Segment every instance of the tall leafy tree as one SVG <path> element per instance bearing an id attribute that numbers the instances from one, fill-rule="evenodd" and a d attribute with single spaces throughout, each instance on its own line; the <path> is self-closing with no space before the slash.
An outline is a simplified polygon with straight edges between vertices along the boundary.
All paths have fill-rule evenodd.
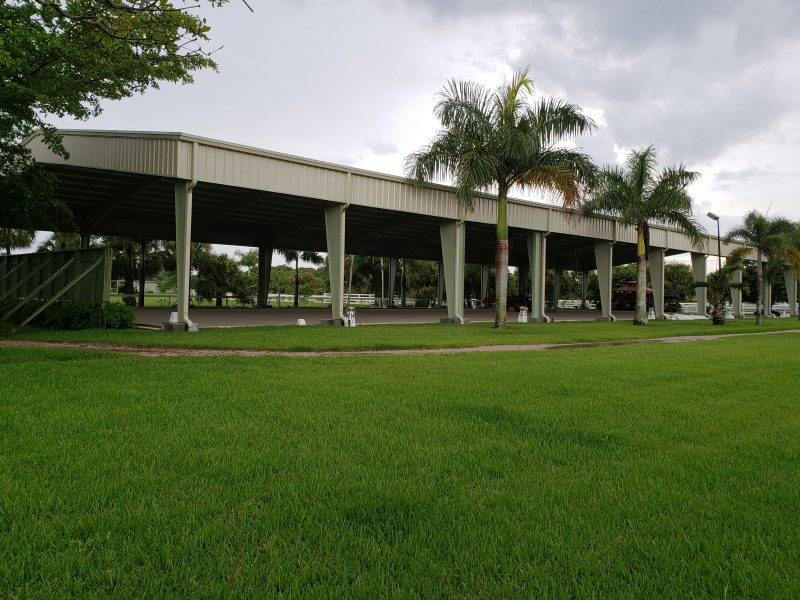
<path id="1" fill-rule="evenodd" d="M 35 239 L 36 232 L 33 230 L 0 228 L 0 248 L 5 250 L 7 255 L 11 255 L 11 250 L 19 248 L 26 248 L 32 245 Z"/>
<path id="2" fill-rule="evenodd" d="M 221 307 L 225 296 L 230 293 L 242 303 L 248 303 L 251 297 L 249 288 L 240 267 L 239 261 L 222 254 L 202 253 L 197 255 L 197 275 L 195 284 L 197 295 L 203 299 L 214 299 L 216 306 Z"/>
<path id="3" fill-rule="evenodd" d="M 117 236 L 102 237 L 102 243 L 112 249 L 112 277 L 123 279 L 123 286 L 120 292 L 125 295 L 124 302 L 130 305 L 137 305 L 137 299 L 133 296 L 136 291 L 134 283 L 138 278 L 138 306 L 144 306 L 145 288 L 146 275 L 154 275 L 163 267 L 168 255 L 160 241 L 140 239 Z M 79 247 L 79 235 L 71 234 L 78 238 L 78 245 L 73 247 Z"/>
<path id="4" fill-rule="evenodd" d="M 198 7 L 165 0 L 9 0 L 0 2 L 0 192 L 4 201 L 0 204 L 0 224 L 14 226 L 43 226 L 46 219 L 56 228 L 69 226 L 69 211 L 53 197 L 54 179 L 33 161 L 23 142 L 28 135 L 40 130 L 47 145 L 56 153 L 67 156 L 55 129 L 47 123 L 50 116 L 87 119 L 100 113 L 102 100 L 123 98 L 157 87 L 161 81 L 191 83 L 194 70 L 217 67 L 204 44 L 208 42 L 209 26 L 194 10 Z M 221 5 L 227 0 L 206 0 L 212 5 Z"/>
<path id="5" fill-rule="evenodd" d="M 750 211 L 745 216 L 742 223 L 728 231 L 724 239 L 727 244 L 736 239 L 742 241 L 754 247 L 756 251 L 756 325 L 761 324 L 764 311 L 763 300 L 764 272 L 763 263 L 765 257 L 772 263 L 778 263 L 786 253 L 787 243 L 786 236 L 791 234 L 795 224 L 784 218 L 771 218 L 757 211 Z"/>
<path id="6" fill-rule="evenodd" d="M 294 262 L 294 306 L 296 309 L 299 305 L 299 260 L 316 265 L 321 265 L 324 261 L 323 257 L 316 252 L 306 251 L 300 251 L 285 249 L 279 249 L 278 252 L 289 262 Z"/>
<path id="7" fill-rule="evenodd" d="M 656 153 L 653 147 L 649 147 L 632 151 L 628 156 L 625 167 L 605 166 L 597 177 L 591 199 L 583 206 L 584 214 L 600 213 L 617 216 L 623 224 L 634 226 L 637 234 L 636 306 L 633 324 L 638 325 L 647 325 L 646 290 L 646 265 L 649 243 L 649 223 L 656 222 L 675 227 L 691 238 L 694 243 L 699 245 L 701 241 L 701 228 L 692 215 L 692 199 L 686 188 L 700 176 L 697 172 L 687 170 L 683 165 L 656 170 Z"/>
<path id="8" fill-rule="evenodd" d="M 458 201 L 470 210 L 473 205 L 473 196 L 478 191 L 496 191 L 498 199 L 495 268 L 496 310 L 495 328 L 506 326 L 508 274 L 508 193 L 515 186 L 522 189 L 538 188 L 557 193 L 567 205 L 575 205 L 580 199 L 583 185 L 593 173 L 594 165 L 588 156 L 576 150 L 562 147 L 561 143 L 575 136 L 592 132 L 596 126 L 578 107 L 558 99 L 532 100 L 533 82 L 526 69 L 516 73 L 510 83 L 492 91 L 477 83 L 451 80 L 440 93 L 435 113 L 443 127 L 429 144 L 406 158 L 406 174 L 420 183 L 453 180 Z"/>

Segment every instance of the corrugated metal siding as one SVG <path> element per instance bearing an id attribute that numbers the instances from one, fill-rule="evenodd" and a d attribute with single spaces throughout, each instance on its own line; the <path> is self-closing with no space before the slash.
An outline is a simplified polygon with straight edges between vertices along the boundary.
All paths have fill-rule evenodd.
<path id="1" fill-rule="evenodd" d="M 70 156 L 67 161 L 49 151 L 40 138 L 33 139 L 28 145 L 37 161 L 48 164 L 66 164 L 73 166 L 170 177 L 177 177 L 177 163 L 178 141 L 169 139 L 156 139 L 67 134 L 63 138 L 63 143 Z"/>
<path id="2" fill-rule="evenodd" d="M 81 167 L 147 174 L 190 180 L 193 173 L 193 158 L 196 163 L 196 176 L 199 181 L 343 203 L 350 203 L 382 209 L 490 224 L 495 223 L 497 207 L 495 198 L 480 195 L 475 198 L 473 210 L 468 212 L 459 205 L 452 190 L 441 187 L 419 187 L 399 178 L 366 172 L 285 155 L 179 134 L 127 132 L 64 132 L 64 142 L 71 155 L 67 164 Z M 635 244 L 636 236 L 634 227 L 616 225 L 616 220 L 605 217 L 581 217 L 560 208 L 511 200 L 509 204 L 509 226 Z M 651 242 L 653 246 L 685 251 L 699 251 L 684 234 L 654 226 L 651 230 Z M 38 138 L 28 142 L 35 158 L 43 163 L 60 164 L 66 162 L 48 150 Z M 736 245 L 729 245 L 723 251 L 724 255 Z M 193 148 L 196 143 L 197 156 L 193 157 Z"/>
<path id="3" fill-rule="evenodd" d="M 262 190 L 277 193 L 340 202 L 346 201 L 347 173 L 328 169 L 222 148 L 217 148 L 198 143 L 197 152 L 197 180 L 206 182 L 237 187 Z"/>

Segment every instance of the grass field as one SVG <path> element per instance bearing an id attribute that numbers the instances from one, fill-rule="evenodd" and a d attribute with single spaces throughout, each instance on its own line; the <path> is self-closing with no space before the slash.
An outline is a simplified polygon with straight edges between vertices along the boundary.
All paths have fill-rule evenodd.
<path id="1" fill-rule="evenodd" d="M 510 324 L 507 329 L 498 331 L 488 324 L 451 325 L 435 324 L 391 325 L 370 325 L 353 328 L 276 326 L 206 329 L 190 335 L 140 330 L 102 330 L 62 331 L 25 329 L 14 337 L 18 339 L 83 342 L 107 342 L 149 347 L 219 348 L 285 350 L 292 351 L 327 350 L 353 350 L 463 347 L 487 345 L 558 343 L 577 343 L 666 337 L 684 335 L 715 335 L 731 333 L 749 333 L 800 328 L 798 319 L 768 319 L 758 328 L 752 320 L 727 322 L 724 326 L 714 326 L 708 321 L 651 321 L 647 327 L 635 327 L 629 322 L 557 322 L 549 324 Z"/>
<path id="2" fill-rule="evenodd" d="M 580 349 L 554 352 L 433 356 L 206 358 L 146 358 L 79 350 L 0 348 L 3 389 L 0 406 L 0 597 L 422 597 L 795 598 L 800 596 L 800 354 L 796 335 L 775 335 L 676 344 Z"/>

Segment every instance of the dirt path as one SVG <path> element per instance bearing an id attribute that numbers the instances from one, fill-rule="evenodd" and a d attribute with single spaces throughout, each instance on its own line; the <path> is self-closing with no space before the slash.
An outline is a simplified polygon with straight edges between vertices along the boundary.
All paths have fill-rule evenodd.
<path id="1" fill-rule="evenodd" d="M 0 340 L 0 347 L 19 347 L 65 349 L 83 349 L 116 352 L 140 356 L 192 356 L 205 357 L 228 356 L 258 357 L 262 356 L 301 357 L 380 355 L 409 355 L 460 354 L 482 352 L 517 352 L 602 347 L 652 343 L 675 343 L 712 340 L 736 337 L 783 334 L 800 334 L 800 330 L 784 330 L 750 333 L 737 333 L 714 335 L 693 335 L 656 338 L 575 343 L 552 343 L 509 345 L 490 345 L 455 348 L 431 348 L 376 350 L 322 351 L 288 351 L 186 348 L 157 348 L 107 343 L 52 342 L 28 340 Z"/>

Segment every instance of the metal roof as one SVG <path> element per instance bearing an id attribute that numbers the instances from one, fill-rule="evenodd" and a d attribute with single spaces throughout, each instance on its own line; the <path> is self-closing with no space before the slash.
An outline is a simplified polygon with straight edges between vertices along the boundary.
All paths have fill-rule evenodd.
<path id="1" fill-rule="evenodd" d="M 252 246 L 265 243 L 274 247 L 326 251 L 323 209 L 331 203 L 348 204 L 346 223 L 346 251 L 353 254 L 431 259 L 440 259 L 439 223 L 450 219 L 467 221 L 466 261 L 493 263 L 497 198 L 488 194 L 477 194 L 472 212 L 459 204 L 451 187 L 440 185 L 418 186 L 407 179 L 176 132 L 60 130 L 69 160 L 54 155 L 37 136 L 27 142 L 35 158 L 58 176 L 57 195 L 70 206 L 83 228 L 97 234 L 174 239 L 174 183 L 179 180 L 197 181 L 193 196 L 193 241 Z M 535 230 L 548 232 L 548 266 L 569 269 L 594 269 L 594 240 L 615 241 L 614 264 L 635 261 L 635 230 L 610 217 L 582 217 L 560 207 L 509 198 L 510 264 L 527 264 L 526 231 Z M 664 227 L 652 226 L 650 245 L 667 249 L 668 254 L 697 251 L 685 235 Z M 706 238 L 706 248 L 716 249 L 716 238 Z M 737 245 L 723 245 L 723 256 Z"/>

